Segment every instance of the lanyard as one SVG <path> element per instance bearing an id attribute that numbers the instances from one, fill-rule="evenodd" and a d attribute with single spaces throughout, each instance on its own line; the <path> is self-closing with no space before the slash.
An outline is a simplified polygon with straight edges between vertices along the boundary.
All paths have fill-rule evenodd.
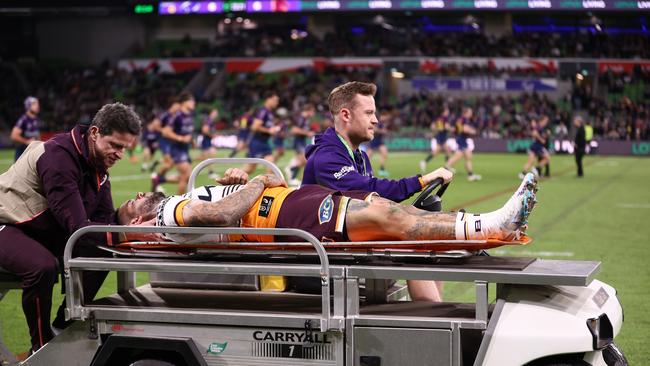
<path id="1" fill-rule="evenodd" d="M 348 144 L 346 140 L 343 138 L 337 133 L 336 134 L 337 136 L 341 142 L 342 142 L 351 158 L 358 171 L 361 173 L 357 164 L 357 159 L 355 159 L 355 153 Z M 362 176 L 368 176 L 366 169 L 366 166 L 365 159 L 362 152 L 357 150 L 359 153 L 361 159 L 361 163 L 363 170 Z"/>

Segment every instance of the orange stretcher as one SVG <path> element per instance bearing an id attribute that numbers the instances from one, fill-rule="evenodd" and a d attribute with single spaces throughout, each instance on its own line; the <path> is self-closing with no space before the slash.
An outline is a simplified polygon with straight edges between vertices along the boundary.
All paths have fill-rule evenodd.
<path id="1" fill-rule="evenodd" d="M 517 240 L 509 241 L 496 240 L 492 239 L 486 240 L 440 240 L 418 241 L 379 241 L 357 242 L 321 242 L 327 253 L 337 252 L 335 253 L 373 252 L 391 250 L 406 251 L 414 253 L 427 253 L 465 250 L 471 252 L 505 246 L 519 246 L 526 245 L 532 242 L 532 238 L 522 234 Z M 224 252 L 231 251 L 235 253 L 242 251 L 306 252 L 315 250 L 311 243 L 296 242 L 252 243 L 248 242 L 210 243 L 202 243 L 180 244 L 169 242 L 125 242 L 118 244 L 115 248 L 120 251 L 139 250 L 149 250 L 179 252 L 187 252 L 199 249 L 218 250 Z"/>

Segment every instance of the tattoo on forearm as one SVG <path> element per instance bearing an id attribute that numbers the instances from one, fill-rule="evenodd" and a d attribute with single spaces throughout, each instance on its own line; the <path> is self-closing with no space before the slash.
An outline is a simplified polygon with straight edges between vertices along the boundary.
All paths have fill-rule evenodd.
<path id="1" fill-rule="evenodd" d="M 257 201 L 264 190 L 265 186 L 261 180 L 253 179 L 242 189 L 216 202 L 208 202 L 197 200 L 190 201 L 184 210 L 183 215 L 186 223 L 190 226 L 235 226 L 243 216 L 253 205 Z"/>

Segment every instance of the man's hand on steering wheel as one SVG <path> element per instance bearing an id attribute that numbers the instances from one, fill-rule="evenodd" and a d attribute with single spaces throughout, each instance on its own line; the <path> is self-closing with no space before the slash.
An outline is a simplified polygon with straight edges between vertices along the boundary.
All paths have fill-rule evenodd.
<path id="1" fill-rule="evenodd" d="M 442 167 L 440 168 L 439 168 L 434 171 L 422 176 L 422 179 L 426 187 L 426 185 L 427 185 L 436 179 L 439 178 L 443 179 L 443 184 L 446 184 L 450 182 L 453 178 L 453 173 L 443 167 Z"/>

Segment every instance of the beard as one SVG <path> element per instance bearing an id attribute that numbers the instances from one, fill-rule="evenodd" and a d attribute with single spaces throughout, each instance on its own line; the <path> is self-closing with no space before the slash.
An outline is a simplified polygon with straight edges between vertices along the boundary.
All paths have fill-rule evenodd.
<path id="1" fill-rule="evenodd" d="M 143 211 L 149 213 L 149 217 L 146 219 L 150 219 L 154 217 L 156 213 L 155 210 L 162 200 L 163 200 L 167 197 L 163 193 L 159 192 L 153 192 L 153 194 L 147 197 L 143 203 Z"/>

